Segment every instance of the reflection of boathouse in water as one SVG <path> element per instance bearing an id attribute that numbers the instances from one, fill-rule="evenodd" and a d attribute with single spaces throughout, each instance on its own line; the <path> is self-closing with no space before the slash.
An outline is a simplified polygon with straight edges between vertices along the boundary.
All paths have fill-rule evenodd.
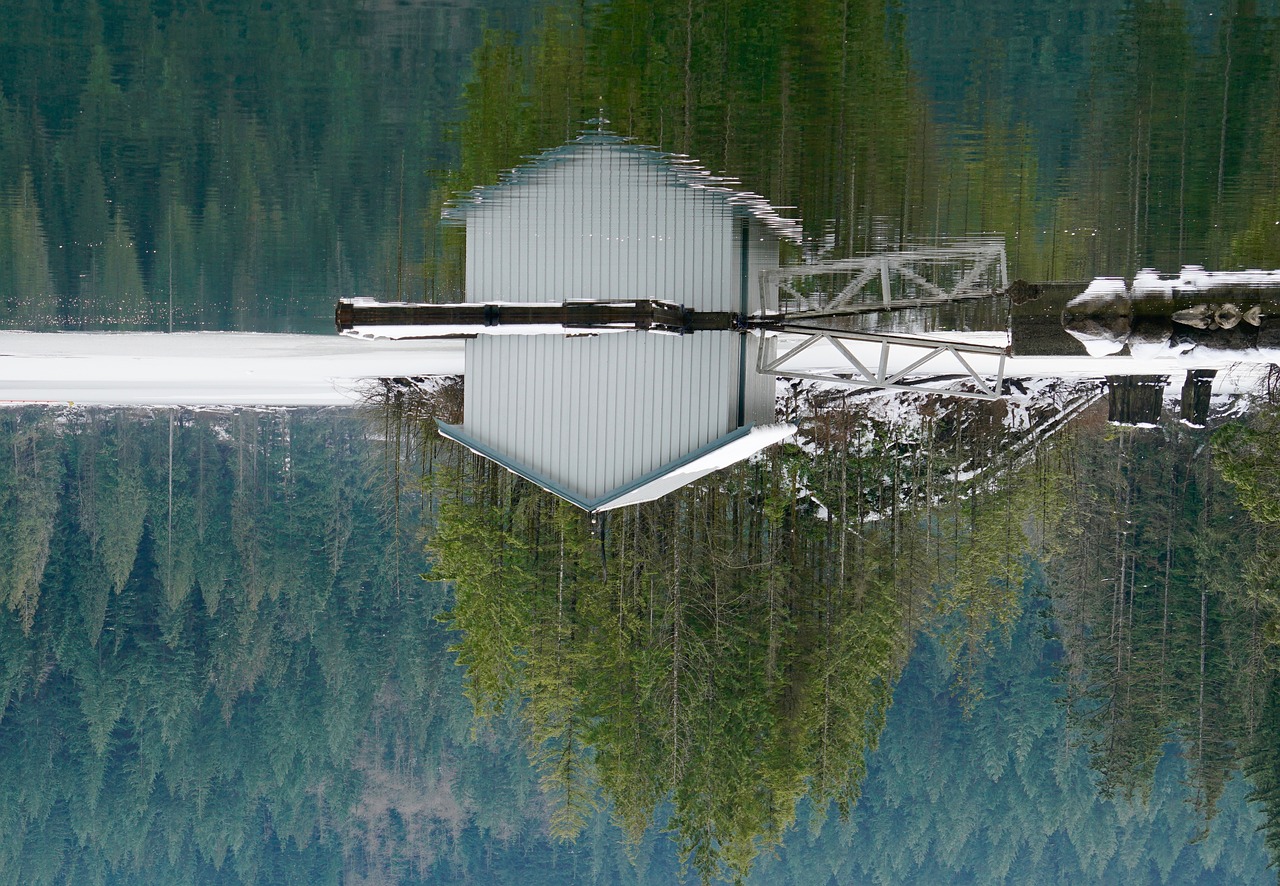
<path id="1" fill-rule="evenodd" d="M 591 512 L 653 499 L 754 453 L 792 433 L 792 426 L 774 424 L 775 378 L 754 372 L 754 336 L 726 330 L 677 335 L 628 330 L 569 336 L 559 329 L 553 334 L 475 336 L 467 341 L 464 419 L 460 426 L 441 425 L 441 433 Z M 799 239 L 796 223 L 780 217 L 762 197 L 739 190 L 681 157 L 644 147 L 608 133 L 592 132 L 538 156 L 491 187 L 476 188 L 445 211 L 445 220 L 466 226 L 466 302 L 471 303 L 559 304 L 577 300 L 642 303 L 651 300 L 674 303 L 697 312 L 744 315 L 762 310 L 759 271 L 777 267 L 780 239 Z"/>
<path id="2" fill-rule="evenodd" d="M 777 267 L 779 239 L 799 239 L 797 223 L 782 217 L 760 196 L 734 189 L 734 181 L 713 176 L 682 157 L 645 147 L 608 133 L 593 132 L 544 153 L 505 176 L 499 184 L 475 189 L 444 211 L 444 220 L 466 226 L 466 301 L 471 302 L 562 302 L 568 300 L 666 300 L 699 311 L 732 311 L 747 315 L 760 310 L 760 271 Z"/>

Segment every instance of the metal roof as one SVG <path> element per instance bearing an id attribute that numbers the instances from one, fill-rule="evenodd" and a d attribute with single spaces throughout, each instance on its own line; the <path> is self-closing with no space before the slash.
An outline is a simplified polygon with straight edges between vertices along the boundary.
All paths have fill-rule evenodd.
<path id="1" fill-rule="evenodd" d="M 729 464 L 744 460 L 795 433 L 795 426 L 783 423 L 762 426 L 748 425 L 736 429 L 691 452 L 599 497 L 587 498 L 503 453 L 470 436 L 462 427 L 436 420 L 441 434 L 576 506 L 593 513 L 657 499 Z"/>

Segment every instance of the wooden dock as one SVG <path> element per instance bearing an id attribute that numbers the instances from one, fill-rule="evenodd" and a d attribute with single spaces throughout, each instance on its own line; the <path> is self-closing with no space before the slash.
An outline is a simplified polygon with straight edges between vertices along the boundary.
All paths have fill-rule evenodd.
<path id="1" fill-rule="evenodd" d="M 433 337 L 431 329 L 438 329 L 444 334 L 466 334 L 450 328 L 462 327 L 480 333 L 486 328 L 505 326 L 535 326 L 573 329 L 614 328 L 676 332 L 742 329 L 746 324 L 737 313 L 694 311 L 675 303 L 657 300 L 626 302 L 565 302 L 561 304 L 449 304 L 385 303 L 362 299 L 342 299 L 336 304 L 335 321 L 339 332 L 357 331 L 371 327 L 423 327 L 423 331 L 395 337 Z"/>

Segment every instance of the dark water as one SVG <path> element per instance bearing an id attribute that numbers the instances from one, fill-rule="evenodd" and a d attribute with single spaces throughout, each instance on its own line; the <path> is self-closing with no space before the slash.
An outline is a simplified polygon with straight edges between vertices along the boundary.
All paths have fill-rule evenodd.
<path id="1" fill-rule="evenodd" d="M 1270 882 L 1280 843 L 1280 598 L 1276 594 L 1280 407 L 1274 382 L 1214 399 L 1207 428 L 1110 424 L 1095 381 L 1031 378 L 1003 402 L 874 397 L 796 383 L 781 404 L 798 437 L 670 496 L 596 520 L 435 435 L 433 419 L 460 420 L 461 385 L 389 386 L 363 411 L 3 411 L 0 468 L 0 883 L 666 882 L 743 876 L 757 883 Z M 603 111 L 613 129 L 737 177 L 803 225 L 783 259 L 836 258 L 928 237 L 1003 232 L 1013 278 L 1067 281 L 1196 263 L 1218 269 L 1280 267 L 1280 12 L 1273 3 L 755 3 L 721 6 L 623 1 L 597 4 L 63 4 L 4 2 L 0 22 L 0 325 L 28 329 L 166 329 L 215 329 L 328 332 L 335 296 L 452 300 L 463 290 L 462 238 L 437 222 L 445 200 L 566 139 Z M 980 307 L 941 322 L 992 325 Z"/>

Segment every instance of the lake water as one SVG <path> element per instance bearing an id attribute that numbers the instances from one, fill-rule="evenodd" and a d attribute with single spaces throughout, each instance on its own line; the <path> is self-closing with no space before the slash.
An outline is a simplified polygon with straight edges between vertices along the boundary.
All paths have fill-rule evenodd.
<path id="1" fill-rule="evenodd" d="M 412 345 L 365 342 L 386 368 L 339 408 L 5 406 L 0 412 L 0 883 L 610 883 L 1271 882 L 1280 847 L 1280 400 L 1272 291 L 1237 275 L 1194 315 L 1061 314 L 1095 277 L 1090 303 L 1222 272 L 1280 268 L 1280 8 L 1274 3 L 792 3 L 242 3 L 64 4 L 0 0 L 0 327 L 8 331 L 308 333 L 330 355 L 337 298 L 441 303 L 572 276 L 547 250 L 501 264 L 522 235 L 546 237 L 573 260 L 664 171 L 713 195 L 744 269 L 843 261 L 951 242 L 998 243 L 1008 277 L 1046 286 L 1038 300 L 999 297 L 840 320 L 846 333 L 922 334 L 1013 349 L 994 400 L 949 364 L 930 376 L 948 395 L 831 384 L 826 340 L 772 390 L 751 371 L 788 347 L 730 332 L 486 338 L 447 346 L 448 362 L 403 363 Z M 625 197 L 611 185 L 551 216 L 532 197 L 547 156 L 586 132 L 588 146 L 616 133 L 644 146 Z M 637 210 L 632 244 L 572 279 L 621 287 L 720 255 L 711 222 L 664 227 Z M 478 246 L 470 188 L 531 213 Z M 16 337 L 1 335 L 5 398 L 64 400 L 23 379 Z M 690 303 L 726 281 L 708 270 L 678 300 Z"/>

